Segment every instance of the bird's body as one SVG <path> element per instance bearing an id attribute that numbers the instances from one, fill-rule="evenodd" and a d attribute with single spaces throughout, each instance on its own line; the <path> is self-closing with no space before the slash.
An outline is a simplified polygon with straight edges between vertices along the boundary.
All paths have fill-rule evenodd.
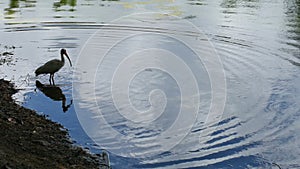
<path id="1" fill-rule="evenodd" d="M 61 69 L 64 65 L 64 61 L 63 63 L 62 61 L 57 59 L 52 59 L 54 60 L 51 60 L 46 63 L 42 66 L 38 68 L 35 72 L 36 76 L 40 75 L 41 74 L 46 74 L 50 73 L 51 75 L 52 71 L 54 73 Z"/>
<path id="2" fill-rule="evenodd" d="M 51 85 L 51 79 L 54 85 L 54 73 L 55 73 L 61 69 L 64 65 L 65 61 L 64 56 L 65 55 L 68 59 L 69 60 L 71 67 L 72 65 L 71 61 L 67 54 L 65 49 L 61 49 L 61 60 L 57 59 L 54 59 L 47 62 L 43 65 L 36 69 L 35 73 L 36 75 L 37 76 L 41 74 L 50 74 L 50 78 L 49 79 Z"/>

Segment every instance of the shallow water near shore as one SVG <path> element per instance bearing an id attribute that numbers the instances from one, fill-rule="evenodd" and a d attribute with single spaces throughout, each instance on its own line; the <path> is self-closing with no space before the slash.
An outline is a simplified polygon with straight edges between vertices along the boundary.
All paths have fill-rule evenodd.
<path id="1" fill-rule="evenodd" d="M 299 168 L 300 132 L 299 114 L 300 110 L 300 77 L 300 52 L 299 48 L 300 10 L 299 1 L 239 0 L 218 0 L 213 2 L 206 0 L 172 1 L 116 1 L 74 0 L 51 2 L 53 1 L 24 1 L 13 0 L 0 3 L 0 53 L 11 52 L 13 56 L 9 63 L 1 65 L 0 76 L 13 81 L 18 88 L 22 89 L 15 97 L 20 104 L 46 115 L 52 120 L 60 123 L 68 129 L 72 140 L 94 153 L 99 153 L 105 148 L 110 154 L 112 168 L 278 168 L 274 163 L 284 168 Z M 117 111 L 128 110 L 126 106 L 119 109 L 114 104 L 109 81 L 124 58 L 145 47 L 174 51 L 184 61 L 194 75 L 199 88 L 200 102 L 198 115 L 192 123 L 191 129 L 176 146 L 166 151 L 160 150 L 159 146 L 150 141 L 155 139 L 159 133 L 171 127 L 180 113 L 176 113 L 180 106 L 180 85 L 168 72 L 149 68 L 139 71 L 128 87 L 128 98 L 132 101 L 130 107 L 143 111 L 148 110 L 152 104 L 150 93 L 155 89 L 163 91 L 164 95 L 156 94 L 153 101 L 167 99 L 164 111 L 156 121 L 146 116 L 135 121 L 128 120 L 129 114 L 118 114 Z M 201 30 L 212 44 L 221 60 L 226 78 L 226 102 L 220 123 L 204 125 L 212 97 L 210 77 L 203 60 L 199 60 L 193 52 L 188 51 L 180 41 L 165 35 L 178 34 L 184 38 L 192 38 L 197 34 L 188 30 L 182 30 L 179 22 L 190 22 Z M 105 56 L 97 70 L 87 69 L 79 69 L 80 53 L 99 29 L 109 32 L 95 38 L 108 39 L 102 46 L 97 46 L 96 50 L 107 49 L 111 40 L 128 32 L 134 32 L 139 34 L 116 44 Z M 64 94 L 64 100 L 45 95 L 36 85 L 36 79 L 47 86 L 49 75 L 34 77 L 34 69 L 51 59 L 58 59 L 60 48 L 66 48 L 74 67 L 70 67 L 68 63 L 55 75 L 56 90 L 58 95 Z M 102 144 L 96 144 L 85 131 L 85 127 L 81 125 L 79 112 L 87 112 L 88 116 L 100 109 L 110 127 L 101 127 Z M 118 21 L 110 25 L 111 21 L 136 13 L 158 12 L 172 16 L 158 15 L 154 22 L 137 18 L 127 26 Z M 172 62 L 153 57 L 156 65 L 167 65 Z M 135 66 L 152 60 L 137 59 L 132 62 L 132 71 Z M 122 140 L 139 145 L 134 150 L 125 144 L 118 143 Z M 115 153 L 115 149 L 110 151 L 108 144 L 122 152 L 132 151 L 131 155 Z M 125 138 L 117 138 L 110 132 L 112 128 L 122 134 Z M 93 71 L 96 75 L 92 78 L 83 78 Z M 160 20 L 165 20 L 166 25 L 154 25 Z M 151 125 L 135 122 L 144 120 Z M 202 39 L 194 38 L 196 44 Z M 97 101 L 97 107 L 90 104 Z M 123 84 L 117 86 L 118 92 Z M 179 131 L 175 135 L 184 135 Z M 96 86 L 88 86 L 95 82 Z M 201 45 L 200 50 L 206 49 Z M 170 138 L 169 143 L 175 141 Z"/>

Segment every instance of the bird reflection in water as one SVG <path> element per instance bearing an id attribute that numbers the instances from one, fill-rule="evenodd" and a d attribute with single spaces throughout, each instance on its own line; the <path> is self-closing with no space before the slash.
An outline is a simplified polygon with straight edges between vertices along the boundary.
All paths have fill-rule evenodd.
<path id="1" fill-rule="evenodd" d="M 39 81 L 37 79 L 36 83 L 36 87 L 45 95 L 55 101 L 62 101 L 62 106 L 63 112 L 69 111 L 68 110 L 72 104 L 72 99 L 68 105 L 66 105 L 66 98 L 61 89 L 60 88 L 60 87 L 52 85 L 47 85 L 43 84 Z"/>

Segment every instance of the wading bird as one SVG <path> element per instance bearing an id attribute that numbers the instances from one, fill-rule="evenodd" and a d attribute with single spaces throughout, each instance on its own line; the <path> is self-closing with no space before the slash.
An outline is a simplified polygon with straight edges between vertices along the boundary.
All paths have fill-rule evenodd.
<path id="1" fill-rule="evenodd" d="M 55 73 L 61 69 L 64 65 L 65 62 L 64 55 L 66 56 L 70 63 L 71 68 L 72 66 L 72 64 L 70 59 L 65 49 L 61 49 L 60 53 L 61 55 L 61 60 L 57 59 L 54 59 L 49 61 L 42 66 L 36 69 L 35 73 L 36 75 L 37 76 L 41 74 L 50 74 L 49 83 L 53 82 L 53 85 L 55 85 L 54 80 L 54 73 Z"/>

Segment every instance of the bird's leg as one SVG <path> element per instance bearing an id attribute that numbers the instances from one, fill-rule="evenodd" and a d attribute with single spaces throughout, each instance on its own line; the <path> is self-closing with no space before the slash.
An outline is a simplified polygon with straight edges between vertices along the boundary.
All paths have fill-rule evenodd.
<path id="1" fill-rule="evenodd" d="M 52 84 L 51 81 L 52 74 L 51 73 L 49 78 L 50 86 Z"/>
<path id="2" fill-rule="evenodd" d="M 52 80 L 54 87 L 55 85 L 54 78 L 54 74 L 52 74 Z"/>

